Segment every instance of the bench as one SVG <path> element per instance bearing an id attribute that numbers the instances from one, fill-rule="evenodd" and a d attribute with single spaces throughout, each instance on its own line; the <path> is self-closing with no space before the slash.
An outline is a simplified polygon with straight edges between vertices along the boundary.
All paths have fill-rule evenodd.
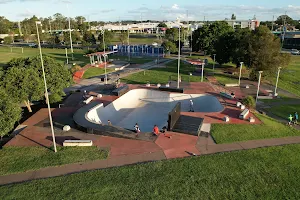
<path id="1" fill-rule="evenodd" d="M 116 96 L 121 96 L 127 92 L 129 91 L 129 89 L 128 85 L 124 85 L 124 86 L 118 88 L 112 91 L 112 94 Z"/>
<path id="2" fill-rule="evenodd" d="M 223 121 L 225 122 L 229 122 L 230 120 L 229 116 L 224 116 Z"/>
<path id="3" fill-rule="evenodd" d="M 66 140 L 63 142 L 63 146 L 70 146 L 68 147 L 73 146 L 91 146 L 93 145 L 92 140 Z"/>
<path id="4" fill-rule="evenodd" d="M 182 88 L 176 88 L 170 87 L 162 86 L 158 88 L 160 89 L 158 90 L 162 91 L 175 92 L 180 93 L 184 93 L 184 89 Z"/>
<path id="5" fill-rule="evenodd" d="M 248 114 L 250 113 L 248 109 L 245 109 L 239 116 L 240 119 L 244 119 L 248 116 L 246 115 L 250 115 Z"/>
<path id="6" fill-rule="evenodd" d="M 235 97 L 230 94 L 228 94 L 224 92 L 220 92 L 220 95 L 226 98 L 231 99 L 235 99 L 233 98 Z"/>
<path id="7" fill-rule="evenodd" d="M 250 123 L 255 123 L 255 118 L 254 117 L 250 117 L 249 120 Z"/>
<path id="8" fill-rule="evenodd" d="M 91 96 L 89 98 L 83 101 L 85 104 L 89 104 L 93 99 L 95 97 Z"/>

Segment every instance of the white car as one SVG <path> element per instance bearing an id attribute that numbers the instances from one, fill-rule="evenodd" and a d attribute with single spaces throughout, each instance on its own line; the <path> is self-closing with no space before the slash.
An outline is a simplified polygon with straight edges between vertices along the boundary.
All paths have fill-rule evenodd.
<path id="1" fill-rule="evenodd" d="M 299 50 L 295 49 L 292 49 L 291 52 L 292 55 L 300 55 L 300 54 Z"/>
<path id="2" fill-rule="evenodd" d="M 38 45 L 34 43 L 31 43 L 27 45 L 30 47 L 36 47 Z"/>

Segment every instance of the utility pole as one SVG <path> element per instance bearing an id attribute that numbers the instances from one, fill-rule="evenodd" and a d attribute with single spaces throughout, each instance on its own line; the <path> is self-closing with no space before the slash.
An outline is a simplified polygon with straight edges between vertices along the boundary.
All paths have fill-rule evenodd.
<path id="1" fill-rule="evenodd" d="M 281 51 L 282 49 L 284 44 L 286 32 L 286 24 L 287 12 L 286 10 L 285 15 L 283 21 L 283 31 L 282 42 Z"/>
<path id="2" fill-rule="evenodd" d="M 19 32 L 20 36 L 22 36 L 21 26 L 21 22 L 19 20 L 18 24 Z"/>
<path id="3" fill-rule="evenodd" d="M 181 26 L 180 28 L 180 20 L 179 22 L 179 40 L 178 55 L 178 75 L 177 79 L 178 77 L 177 88 L 181 87 L 180 86 L 180 59 L 181 50 L 181 46 L 180 42 L 181 44 L 180 30 Z"/>
<path id="4" fill-rule="evenodd" d="M 49 18 L 49 21 L 50 33 L 52 33 L 51 24 L 51 20 Z"/>
<path id="5" fill-rule="evenodd" d="M 273 14 L 272 27 L 271 31 L 273 32 L 274 26 L 274 16 Z"/>

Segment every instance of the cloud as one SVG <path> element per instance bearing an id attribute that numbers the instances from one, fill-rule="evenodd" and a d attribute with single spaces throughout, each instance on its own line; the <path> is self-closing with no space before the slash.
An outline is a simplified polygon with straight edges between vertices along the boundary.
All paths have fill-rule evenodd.
<path id="1" fill-rule="evenodd" d="M 179 6 L 176 4 L 174 4 L 171 8 L 175 10 L 179 10 Z"/>

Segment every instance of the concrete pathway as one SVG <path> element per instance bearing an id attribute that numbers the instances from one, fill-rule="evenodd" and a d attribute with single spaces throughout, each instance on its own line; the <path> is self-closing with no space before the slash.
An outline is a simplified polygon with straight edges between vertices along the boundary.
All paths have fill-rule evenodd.
<path id="1" fill-rule="evenodd" d="M 50 167 L 38 170 L 25 172 L 26 173 L 13 174 L 4 176 L 0 176 L 0 185 L 4 185 L 23 182 L 39 179 L 47 178 L 66 175 L 76 173 L 92 170 L 108 168 L 121 166 L 140 163 L 158 161 L 173 158 L 173 153 L 171 148 L 170 151 L 158 151 L 138 154 L 124 155 L 114 156 L 109 158 L 105 160 L 99 160 L 82 163 L 69 164 L 57 167 Z M 216 144 L 211 136 L 206 134 L 199 137 L 194 149 L 187 149 L 196 155 L 204 155 L 220 153 L 233 151 L 244 150 L 267 147 L 275 146 L 279 146 L 291 144 L 300 144 L 300 136 L 280 138 L 248 141 L 243 142 L 239 142 L 228 144 Z M 191 142 L 187 140 L 187 144 Z M 161 145 L 165 145 L 164 141 Z"/>
<path id="2" fill-rule="evenodd" d="M 289 137 L 279 138 L 270 139 L 258 140 L 254 140 L 241 142 L 237 142 L 228 144 L 214 144 L 212 139 L 211 136 L 207 136 L 209 137 L 199 137 L 196 147 L 202 155 L 212 154 L 226 152 L 241 150 L 246 150 L 258 148 L 268 147 L 275 146 L 279 146 L 291 144 L 299 144 L 300 142 L 300 136 Z"/>
<path id="3" fill-rule="evenodd" d="M 174 60 L 170 59 L 162 59 L 158 65 L 155 61 L 152 61 L 144 64 L 138 65 L 133 68 L 129 66 L 122 70 L 109 73 L 107 75 L 109 79 L 108 84 L 115 83 L 119 78 L 123 78 L 132 74 L 133 74 L 146 70 L 164 65 Z M 68 88 L 64 89 L 64 92 L 68 93 L 72 91 L 81 90 L 85 89 L 83 90 L 91 91 L 98 87 L 100 85 L 104 85 L 104 82 L 100 80 L 106 77 L 104 76 L 106 75 L 102 75 L 94 77 L 88 79 L 84 79 L 79 82 L 80 83 L 75 84 Z"/>

